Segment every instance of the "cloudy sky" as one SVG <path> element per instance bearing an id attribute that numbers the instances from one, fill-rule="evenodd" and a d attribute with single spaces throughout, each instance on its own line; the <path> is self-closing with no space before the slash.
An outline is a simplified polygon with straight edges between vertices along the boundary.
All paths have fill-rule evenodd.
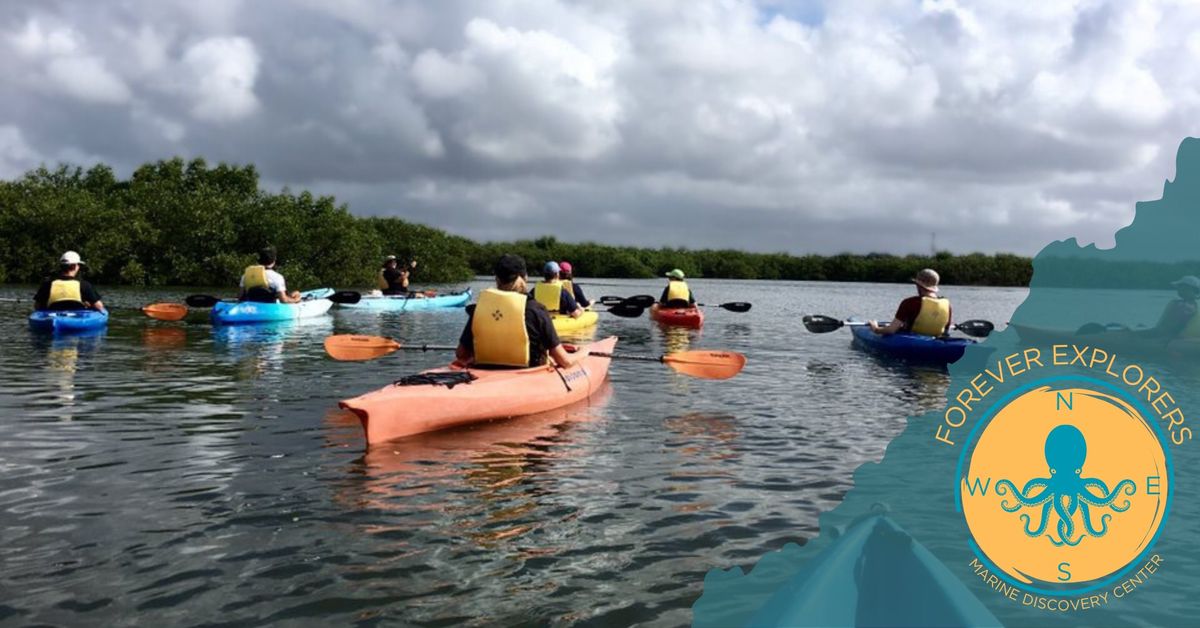
<path id="1" fill-rule="evenodd" d="M 1183 136 L 1200 134 L 1200 6 L 1192 2 L 897 2 L 684 0 L 434 0 L 207 0 L 0 2 L 0 177 L 13 177 L 38 164 L 107 162 L 125 176 L 139 163 L 178 155 L 257 165 L 267 186 L 333 193 L 356 214 L 397 215 L 482 240 L 553 235 L 569 240 L 800 252 L 928 251 L 932 232 L 944 250 L 1033 253 L 1049 240 L 1071 236 L 1109 246 L 1113 231 L 1132 220 L 1134 201 L 1159 198 L 1164 178 L 1174 178 L 1174 153 Z"/>

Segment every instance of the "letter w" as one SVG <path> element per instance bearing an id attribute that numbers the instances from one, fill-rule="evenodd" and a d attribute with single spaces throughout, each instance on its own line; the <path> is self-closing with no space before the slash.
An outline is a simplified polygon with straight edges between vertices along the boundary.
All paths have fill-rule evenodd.
<path id="1" fill-rule="evenodd" d="M 977 477 L 972 481 L 968 481 L 968 490 L 969 494 L 974 496 L 978 490 L 983 496 L 986 496 L 988 488 L 990 484 L 990 477 L 986 479 L 986 481 L 981 484 L 979 478 Z"/>

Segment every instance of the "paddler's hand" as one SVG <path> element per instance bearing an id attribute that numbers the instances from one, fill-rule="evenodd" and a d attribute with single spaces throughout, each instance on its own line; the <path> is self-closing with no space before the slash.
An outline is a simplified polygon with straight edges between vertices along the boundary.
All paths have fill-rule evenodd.
<path id="1" fill-rule="evenodd" d="M 878 321 L 872 320 L 868 320 L 867 323 L 868 327 L 874 332 L 878 334 L 880 327 L 877 322 Z"/>
<path id="2" fill-rule="evenodd" d="M 554 362 L 561 368 L 568 368 L 574 365 L 576 361 L 573 355 L 567 351 L 565 347 L 560 344 L 552 349 L 549 353 Z"/>

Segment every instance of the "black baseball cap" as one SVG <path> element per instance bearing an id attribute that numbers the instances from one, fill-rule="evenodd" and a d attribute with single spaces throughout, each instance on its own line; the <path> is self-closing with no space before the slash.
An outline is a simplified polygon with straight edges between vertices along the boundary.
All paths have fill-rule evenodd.
<path id="1" fill-rule="evenodd" d="M 511 254 L 505 254 L 499 258 L 494 267 L 494 275 L 503 283 L 508 283 L 514 280 L 519 276 L 523 277 L 527 276 L 527 271 L 524 259 L 517 255 Z"/>

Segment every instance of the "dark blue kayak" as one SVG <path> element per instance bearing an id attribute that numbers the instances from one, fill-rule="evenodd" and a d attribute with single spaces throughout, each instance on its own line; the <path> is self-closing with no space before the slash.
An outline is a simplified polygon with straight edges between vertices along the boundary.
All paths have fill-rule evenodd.
<path id="1" fill-rule="evenodd" d="M 938 338 L 905 332 L 888 335 L 878 335 L 865 325 L 854 325 L 850 327 L 857 345 L 867 350 L 885 356 L 913 362 L 932 364 L 950 364 L 960 359 L 967 347 L 973 345 L 975 341 L 965 338 L 946 337 Z"/>
<path id="2" fill-rule="evenodd" d="M 944 564 L 885 514 L 873 514 L 857 521 L 839 538 L 809 561 L 804 568 L 778 589 L 748 622 L 749 626 L 1000 626 L 999 622 Z"/>
<path id="3" fill-rule="evenodd" d="M 87 310 L 39 310 L 28 315 L 29 329 L 40 332 L 64 334 L 92 332 L 106 328 L 109 317 L 108 313 L 89 309 Z"/>

